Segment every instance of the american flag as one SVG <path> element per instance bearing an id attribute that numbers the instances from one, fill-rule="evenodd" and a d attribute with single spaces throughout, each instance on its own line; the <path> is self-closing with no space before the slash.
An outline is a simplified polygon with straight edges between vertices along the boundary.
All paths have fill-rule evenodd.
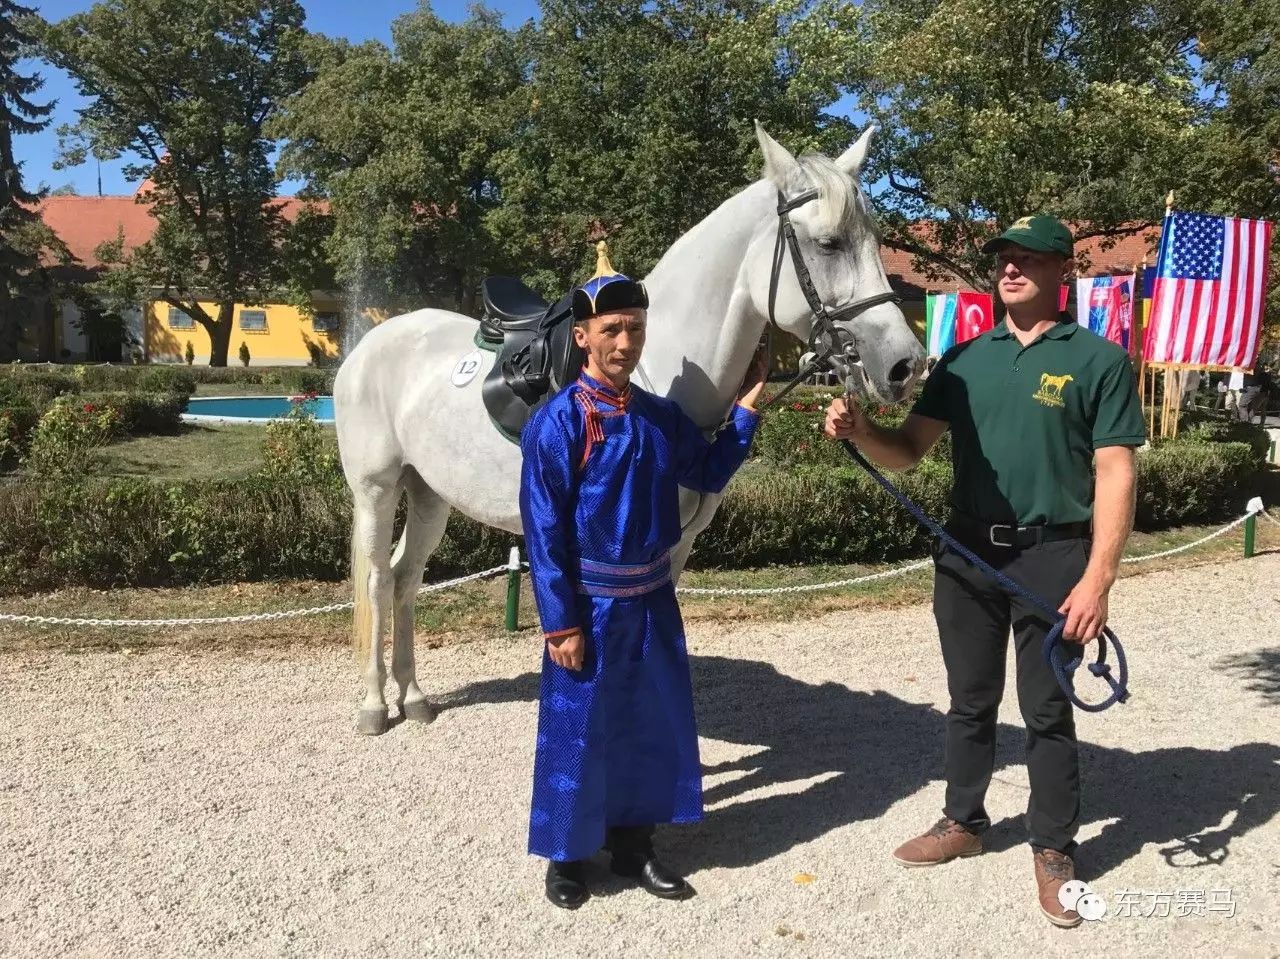
<path id="1" fill-rule="evenodd" d="M 1150 319 L 1144 345 L 1144 358 L 1151 362 L 1227 367 L 1252 367 L 1256 358 L 1265 296 L 1272 224 L 1266 221 L 1177 212 L 1167 215 L 1161 237 Z"/>

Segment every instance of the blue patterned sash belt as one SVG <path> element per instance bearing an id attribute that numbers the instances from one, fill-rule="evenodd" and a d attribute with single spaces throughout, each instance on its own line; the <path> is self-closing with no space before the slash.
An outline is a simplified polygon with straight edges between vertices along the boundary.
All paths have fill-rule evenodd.
<path id="1" fill-rule="evenodd" d="M 579 577 L 578 592 L 589 596 L 617 598 L 635 597 L 653 592 L 671 581 L 671 568 L 669 552 L 664 554 L 650 563 L 639 565 L 626 565 L 612 564 L 583 559 L 579 560 Z"/>

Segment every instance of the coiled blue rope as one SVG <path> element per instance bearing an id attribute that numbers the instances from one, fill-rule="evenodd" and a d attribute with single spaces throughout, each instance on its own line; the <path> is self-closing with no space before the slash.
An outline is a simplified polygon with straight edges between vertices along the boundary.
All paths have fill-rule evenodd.
<path id="1" fill-rule="evenodd" d="M 1079 698 L 1074 689 L 1073 674 L 1083 661 L 1083 645 L 1075 644 L 1081 652 L 1073 658 L 1061 636 L 1067 619 L 1048 602 L 990 565 L 960 543 L 907 496 L 900 491 L 873 466 L 849 440 L 842 440 L 846 453 L 922 525 L 933 533 L 970 563 L 1012 593 L 1032 604 L 1054 622 L 1044 640 L 1043 653 L 1045 660 L 1064 692 L 1075 706 L 1084 711 L 1099 712 L 1118 702 L 1124 703 L 1129 697 L 1127 662 L 1123 648 L 1115 634 L 1108 626 L 1098 640 L 1098 659 L 1088 665 L 1088 672 L 1107 681 L 1111 690 L 1107 698 L 1099 703 L 1088 703 Z M 1114 650 L 1118 677 L 1112 675 L 1111 667 L 1106 661 L 1107 639 Z"/>

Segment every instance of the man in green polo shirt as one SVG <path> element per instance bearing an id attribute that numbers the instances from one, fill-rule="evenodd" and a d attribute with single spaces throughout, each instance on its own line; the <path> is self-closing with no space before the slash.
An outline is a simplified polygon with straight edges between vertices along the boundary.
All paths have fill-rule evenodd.
<path id="1" fill-rule="evenodd" d="M 952 431 L 954 479 L 950 533 L 997 569 L 1061 607 L 1067 641 L 1086 643 L 1096 638 L 1106 624 L 1108 598 L 1132 524 L 1135 502 L 1134 448 L 1145 443 L 1145 430 L 1131 365 L 1125 352 L 1057 311 L 1059 286 L 1073 269 L 1071 232 L 1052 216 L 1024 217 L 983 249 L 997 256 L 997 286 L 1008 317 L 992 331 L 948 351 L 930 375 L 918 403 L 899 429 L 886 429 L 868 421 L 857 405 L 835 400 L 824 424 L 827 436 L 853 440 L 869 458 L 892 470 L 915 466 L 948 428 Z M 1051 625 L 1038 610 L 1006 592 L 949 548 L 935 548 L 934 607 L 948 679 L 950 706 L 946 720 L 946 796 L 942 820 L 893 852 L 903 866 L 929 866 L 982 852 L 981 833 L 991 824 L 983 803 L 994 765 L 998 706 L 1003 694 L 1007 642 L 1011 629 L 1015 640 L 1018 700 L 1027 730 L 1026 752 L 1031 791 L 1027 817 L 1040 909 L 1055 926 L 1077 926 L 1081 917 L 1058 902 L 1058 890 L 1075 875 L 1073 857 L 1080 814 L 1079 764 L 1072 706 L 1042 658 L 1042 642 Z"/>

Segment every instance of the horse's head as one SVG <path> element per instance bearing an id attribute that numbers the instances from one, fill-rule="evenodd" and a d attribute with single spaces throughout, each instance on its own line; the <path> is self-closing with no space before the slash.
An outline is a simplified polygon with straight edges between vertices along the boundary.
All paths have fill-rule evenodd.
<path id="1" fill-rule="evenodd" d="M 844 345 L 853 344 L 832 359 L 837 372 L 866 395 L 888 402 L 904 401 L 924 366 L 925 352 L 895 302 L 880 257 L 880 237 L 869 205 L 858 183 L 874 127 L 868 127 L 855 144 L 836 160 L 818 154 L 796 157 L 770 137 L 757 122 L 756 131 L 765 159 L 764 176 L 781 194 L 784 206 L 796 203 L 786 214 L 794 228 L 796 250 L 813 283 L 807 298 L 791 250 L 777 248 L 781 215 L 770 219 L 753 244 L 750 288 L 754 306 L 762 315 L 772 315 L 779 326 L 808 343 L 814 330 L 813 298 L 833 314 L 833 329 Z"/>

